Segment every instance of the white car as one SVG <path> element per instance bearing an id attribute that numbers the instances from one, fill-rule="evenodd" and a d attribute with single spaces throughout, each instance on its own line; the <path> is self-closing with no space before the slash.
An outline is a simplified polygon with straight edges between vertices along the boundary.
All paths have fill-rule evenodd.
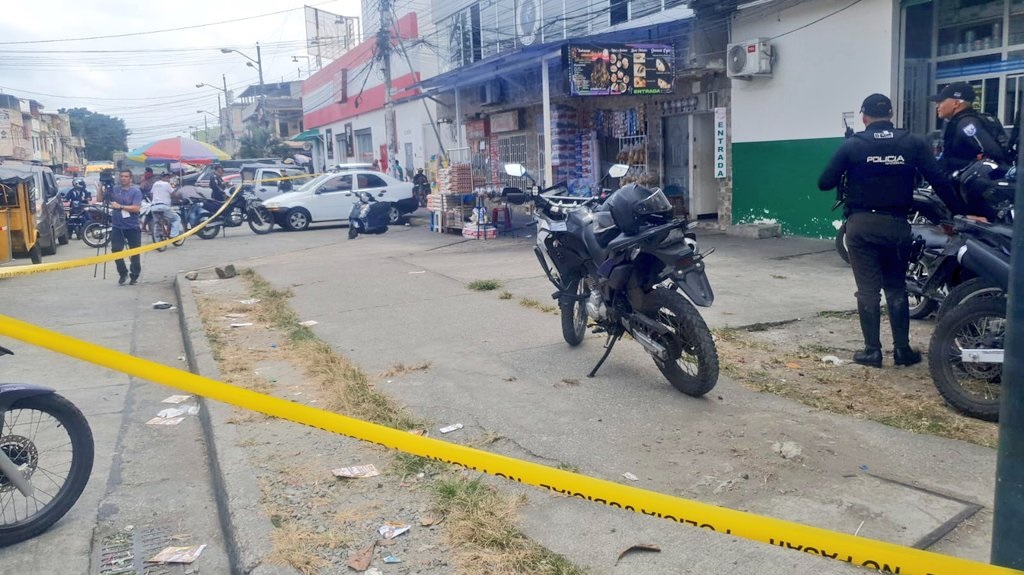
<path id="1" fill-rule="evenodd" d="M 354 192 L 370 192 L 377 201 L 390 203 L 389 222 L 394 225 L 400 222 L 403 215 L 415 211 L 419 203 L 413 195 L 413 184 L 402 182 L 385 174 L 371 170 L 353 170 L 340 173 L 326 173 L 310 181 L 293 191 L 284 193 L 267 200 L 264 205 L 273 215 L 277 224 L 288 230 L 306 230 L 311 223 L 334 222 L 346 222 L 354 202 L 359 201 Z"/>

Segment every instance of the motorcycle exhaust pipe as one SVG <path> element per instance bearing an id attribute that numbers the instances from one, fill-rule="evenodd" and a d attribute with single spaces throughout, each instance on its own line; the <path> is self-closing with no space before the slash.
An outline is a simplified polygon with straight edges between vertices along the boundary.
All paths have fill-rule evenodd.
<path id="1" fill-rule="evenodd" d="M 1009 262 L 996 254 L 994 248 L 989 247 L 971 238 L 966 238 L 965 244 L 958 250 L 957 259 L 961 265 L 981 276 L 993 281 L 1005 291 L 1008 289 L 1009 273 Z"/>

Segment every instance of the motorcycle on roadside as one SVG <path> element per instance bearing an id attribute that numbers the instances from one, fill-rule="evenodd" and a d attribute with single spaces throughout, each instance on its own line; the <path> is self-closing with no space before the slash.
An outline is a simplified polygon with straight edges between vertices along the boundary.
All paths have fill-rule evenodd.
<path id="1" fill-rule="evenodd" d="M 718 354 L 710 331 L 694 305 L 710 306 L 715 298 L 704 270 L 704 258 L 714 250 L 701 254 L 687 220 L 672 218 L 672 207 L 662 191 L 629 184 L 609 195 L 603 202 L 601 197 L 556 196 L 559 186 L 538 190 L 536 186 L 527 194 L 516 188 L 506 188 L 502 193 L 510 204 L 534 202 L 538 236 L 534 250 L 544 272 L 557 291 L 552 296 L 559 304 L 563 338 L 572 347 L 581 344 L 590 319 L 596 326 L 595 333 L 607 333 L 604 353 L 588 376 L 593 378 L 622 335 L 629 334 L 652 358 L 664 377 L 679 391 L 697 398 L 707 393 L 716 385 L 719 373 Z M 505 164 L 505 172 L 512 177 L 533 179 L 521 164 Z M 608 175 L 618 178 L 628 172 L 628 166 L 618 164 L 612 167 Z"/>
<path id="2" fill-rule="evenodd" d="M 359 201 L 354 203 L 349 215 L 348 226 L 348 239 L 354 239 L 360 234 L 382 234 L 388 232 L 390 204 L 386 202 L 378 202 L 369 192 L 355 192 Z M 345 192 L 349 194 L 353 192 Z"/>
<path id="3" fill-rule="evenodd" d="M 936 387 L 946 402 L 964 414 L 989 421 L 998 421 L 1001 397 L 1003 352 L 1006 334 L 1006 295 L 1009 281 L 1012 226 L 1004 223 L 989 223 L 958 217 L 955 221 L 948 251 L 954 253 L 953 262 L 963 268 L 963 274 L 974 276 L 949 292 L 940 309 L 929 347 L 929 370 Z"/>
<path id="4" fill-rule="evenodd" d="M 187 224 L 188 230 L 203 222 L 207 222 L 205 227 L 196 233 L 200 238 L 206 240 L 215 238 L 224 228 L 240 226 L 246 222 L 254 233 L 262 235 L 271 232 L 274 224 L 273 217 L 257 197 L 253 190 L 242 188 L 240 201 L 236 200 L 214 219 L 213 215 L 220 209 L 222 203 L 216 200 L 208 199 L 197 191 L 200 201 L 193 202 L 188 213 Z"/>
<path id="5" fill-rule="evenodd" d="M 52 389 L 34 385 L 0 383 L 0 510 L 0 547 L 8 546 L 34 537 L 42 533 L 67 513 L 80 497 L 90 477 L 94 456 L 93 436 L 87 421 L 79 409 Z M 0 355 L 14 354 L 10 350 L 0 347 Z"/>

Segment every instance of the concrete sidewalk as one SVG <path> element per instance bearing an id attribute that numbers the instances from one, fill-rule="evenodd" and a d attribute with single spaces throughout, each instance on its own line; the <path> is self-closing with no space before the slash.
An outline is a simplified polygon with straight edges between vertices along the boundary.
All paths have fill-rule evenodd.
<path id="1" fill-rule="evenodd" d="M 601 353 L 602 338 L 591 336 L 575 349 L 562 342 L 558 316 L 517 305 L 522 296 L 549 303 L 552 290 L 532 252 L 532 238 L 466 241 L 459 237 L 425 233 L 423 228 L 252 260 L 246 263 L 276 287 L 293 290 L 292 308 L 304 319 L 314 319 L 316 335 L 373 374 L 399 363 L 431 362 L 431 368 L 377 383 L 380 389 L 440 426 L 460 421 L 466 429 L 443 438 L 464 443 L 487 433 L 500 437 L 488 450 L 549 465 L 569 465 L 588 475 L 696 500 L 906 545 L 930 545 L 929 549 L 981 561 L 988 559 L 995 463 L 995 451 L 966 443 L 907 433 L 876 423 L 822 413 L 798 403 L 747 390 L 724 377 L 705 399 L 689 398 L 673 390 L 639 346 L 627 341 L 618 346 L 595 379 L 584 377 Z M 500 483 L 529 497 L 522 519 L 525 532 L 545 546 L 598 573 L 703 573 L 707 574 L 836 573 L 851 571 L 852 566 L 588 503 L 513 484 Z M 700 310 L 711 327 L 738 326 L 808 317 L 825 310 L 848 310 L 854 307 L 852 274 L 833 251 L 831 241 L 788 238 L 756 240 L 701 233 L 701 249 L 716 247 L 706 266 L 717 297 L 713 308 Z M 502 301 L 495 292 L 472 292 L 464 286 L 474 279 L 499 279 L 516 298 Z M 615 564 L 619 552 L 640 542 L 658 544 L 662 553 L 630 556 Z M 800 446 L 800 456 L 784 458 L 772 446 L 787 441 Z M 232 458 L 233 444 L 217 445 L 217 457 Z M 227 503 L 246 501 L 228 485 Z M 636 483 L 622 478 L 626 471 L 640 478 Z M 201 338 L 202 330 L 190 325 L 189 334 Z"/>

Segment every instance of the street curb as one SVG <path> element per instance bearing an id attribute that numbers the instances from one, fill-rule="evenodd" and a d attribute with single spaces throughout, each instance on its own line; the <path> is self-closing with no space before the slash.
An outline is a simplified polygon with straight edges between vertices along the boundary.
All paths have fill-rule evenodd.
<path id="1" fill-rule="evenodd" d="M 259 505 L 261 493 L 244 450 L 234 448 L 241 438 L 237 426 L 227 423 L 233 412 L 228 405 L 199 397 L 200 410 L 199 414 L 207 453 L 221 528 L 223 532 L 232 574 L 239 575 L 298 575 L 297 571 L 288 566 L 263 564 L 264 557 L 272 548 L 271 534 L 274 528 L 269 519 L 262 514 Z M 183 273 L 177 273 L 174 284 L 185 353 L 191 373 L 219 380 L 221 376 L 207 339 L 194 296 Z"/>

